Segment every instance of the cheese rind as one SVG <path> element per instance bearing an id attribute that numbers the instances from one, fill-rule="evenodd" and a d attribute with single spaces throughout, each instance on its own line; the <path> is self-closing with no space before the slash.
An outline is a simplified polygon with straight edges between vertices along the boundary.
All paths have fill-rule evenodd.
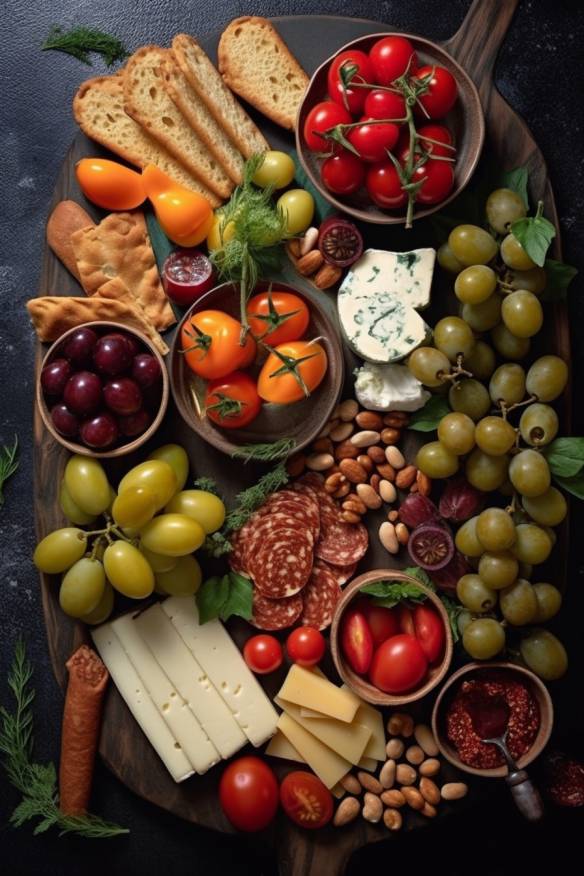
<path id="1" fill-rule="evenodd" d="M 296 664 L 293 664 L 278 694 L 281 699 L 299 706 L 319 711 L 324 715 L 346 722 L 352 722 L 360 703 L 359 698 L 350 691 L 341 689 L 327 679 Z"/>
<path id="2" fill-rule="evenodd" d="M 311 718 L 302 717 L 300 707 L 286 701 L 277 696 L 274 701 L 302 727 L 354 766 L 358 764 L 371 737 L 371 729 L 354 721 L 348 724 L 329 717 Z"/>
<path id="3" fill-rule="evenodd" d="M 356 287 L 368 289 L 371 294 L 389 293 L 415 309 L 423 309 L 430 304 L 431 287 L 437 252 L 431 248 L 422 248 L 407 252 L 396 252 L 377 249 L 367 249 L 356 263 L 352 265 L 341 286 L 341 292 Z"/>
<path id="4" fill-rule="evenodd" d="M 265 754 L 270 756 L 293 761 L 300 763 L 305 763 L 304 759 L 288 739 L 284 736 L 282 732 L 278 730 L 274 736 L 270 740 L 265 750 Z"/>
<path id="5" fill-rule="evenodd" d="M 195 771 L 193 766 L 173 735 L 169 727 L 160 714 L 114 632 L 110 624 L 106 624 L 91 630 L 92 639 L 115 685 L 141 729 L 173 778 L 175 782 L 181 782 L 193 775 Z"/>
<path id="6" fill-rule="evenodd" d="M 310 767 L 329 789 L 334 787 L 351 770 L 351 764 L 317 739 L 300 725 L 288 714 L 283 712 L 278 719 L 278 728 L 290 742 L 300 753 Z"/>

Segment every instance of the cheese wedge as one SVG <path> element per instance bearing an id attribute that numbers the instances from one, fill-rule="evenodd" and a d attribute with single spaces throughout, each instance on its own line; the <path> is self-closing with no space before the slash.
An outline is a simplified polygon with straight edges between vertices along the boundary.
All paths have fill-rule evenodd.
<path id="1" fill-rule="evenodd" d="M 337 784 L 332 788 L 330 790 L 333 795 L 336 799 L 340 799 L 346 794 L 346 790 L 341 784 Z"/>
<path id="2" fill-rule="evenodd" d="M 302 718 L 300 707 L 288 702 L 277 696 L 274 701 L 301 726 L 334 751 L 354 765 L 357 765 L 362 757 L 371 736 L 371 729 L 355 722 L 348 724 L 329 717 L 313 718 Z"/>
<path id="3" fill-rule="evenodd" d="M 367 289 L 374 296 L 383 293 L 389 293 L 416 309 L 422 309 L 429 306 L 436 253 L 433 248 L 422 248 L 407 252 L 395 252 L 378 249 L 367 249 L 356 263 L 352 265 L 343 282 L 341 289 L 346 292 L 351 288 Z"/>
<path id="4" fill-rule="evenodd" d="M 387 758 L 386 747 L 386 738 L 383 717 L 379 709 L 361 700 L 355 721 L 369 728 L 371 732 L 371 736 L 362 756 L 384 762 Z M 348 689 L 347 685 L 343 684 L 342 689 Z"/>
<path id="5" fill-rule="evenodd" d="M 169 727 L 158 711 L 109 623 L 90 631 L 92 639 L 118 690 L 136 721 L 169 772 L 175 782 L 181 782 L 193 775 L 195 770 L 182 748 L 173 735 Z"/>
<path id="6" fill-rule="evenodd" d="M 265 754 L 287 760 L 291 760 L 300 763 L 306 763 L 298 751 L 280 731 L 277 731 L 275 735 L 271 738 L 265 751 Z"/>
<path id="7" fill-rule="evenodd" d="M 328 680 L 296 664 L 293 664 L 278 694 L 281 699 L 299 706 L 319 711 L 324 715 L 346 722 L 352 722 L 354 718 L 360 703 L 359 698 L 350 691 L 341 689 Z"/>
<path id="8" fill-rule="evenodd" d="M 299 752 L 309 766 L 330 790 L 351 770 L 351 764 L 324 744 L 301 726 L 288 714 L 283 712 L 278 719 L 278 728 L 288 740 Z"/>
<path id="9" fill-rule="evenodd" d="M 368 771 L 372 772 L 376 770 L 378 766 L 378 762 L 375 759 L 368 757 L 363 756 L 358 764 L 359 768 Z"/>

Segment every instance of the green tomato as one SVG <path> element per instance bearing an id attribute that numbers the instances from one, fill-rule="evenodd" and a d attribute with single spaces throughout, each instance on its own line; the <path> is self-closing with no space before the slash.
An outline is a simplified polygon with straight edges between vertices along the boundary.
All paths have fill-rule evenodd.
<path id="1" fill-rule="evenodd" d="M 87 535 L 82 529 L 71 527 L 66 527 L 54 531 L 41 540 L 34 551 L 33 560 L 36 567 L 41 571 L 48 574 L 57 574 L 67 570 L 82 557 L 87 548 Z"/>
<path id="2" fill-rule="evenodd" d="M 261 188 L 265 188 L 271 186 L 275 189 L 280 189 L 284 188 L 290 184 L 294 178 L 295 168 L 293 160 L 288 154 L 281 151 L 273 150 L 269 150 L 263 154 L 263 161 L 253 178 L 253 182 Z"/>
<path id="3" fill-rule="evenodd" d="M 103 556 L 103 562 L 106 575 L 114 588 L 127 597 L 137 599 L 144 598 L 150 595 L 154 588 L 154 574 L 148 562 L 139 550 L 127 542 L 119 540 L 107 546 Z"/>
<path id="4" fill-rule="evenodd" d="M 277 202 L 277 206 L 287 218 L 287 230 L 290 235 L 298 234 L 306 230 L 310 225 L 313 218 L 315 206 L 313 197 L 310 193 L 302 189 L 291 189 L 280 196 Z"/>
<path id="5" fill-rule="evenodd" d="M 182 446 L 175 444 L 168 444 L 160 447 L 155 450 L 148 456 L 148 460 L 161 460 L 169 464 L 175 474 L 177 482 L 176 490 L 179 491 L 183 489 L 189 474 L 189 459 L 187 454 Z"/>
<path id="6" fill-rule="evenodd" d="M 225 519 L 225 507 L 221 499 L 212 493 L 206 491 L 193 489 L 179 492 L 175 495 L 164 509 L 166 513 L 176 513 L 185 515 L 197 521 L 208 535 L 220 529 Z"/>
<path id="7" fill-rule="evenodd" d="M 104 568 L 99 560 L 88 557 L 83 557 L 72 566 L 63 577 L 59 594 L 59 599 L 61 607 L 65 613 L 72 617 L 79 618 L 94 611 L 100 603 L 103 597 L 106 583 Z"/>
<path id="8" fill-rule="evenodd" d="M 111 504 L 110 486 L 102 466 L 97 460 L 79 455 L 74 455 L 69 460 L 65 469 L 64 480 L 69 494 L 72 500 L 79 509 L 86 514 L 96 516 L 103 513 Z"/>
<path id="9" fill-rule="evenodd" d="M 141 530 L 141 543 L 146 549 L 158 554 L 179 557 L 191 553 L 199 548 L 205 540 L 205 532 L 201 525 L 195 520 L 183 514 L 175 513 L 166 513 L 154 518 Z"/>
<path id="10" fill-rule="evenodd" d="M 155 502 L 155 510 L 159 510 L 167 504 L 176 491 L 177 487 L 177 479 L 174 471 L 168 462 L 154 459 L 146 461 L 132 468 L 121 481 L 118 488 L 119 495 L 131 488 L 140 487 L 146 488 L 153 493 Z"/>
<path id="11" fill-rule="evenodd" d="M 157 573 L 155 577 L 157 591 L 165 594 L 179 596 L 187 596 L 195 594 L 200 586 L 202 579 L 202 574 L 200 566 L 197 560 L 192 555 L 187 555 L 179 558 L 174 568 L 170 571 Z"/>

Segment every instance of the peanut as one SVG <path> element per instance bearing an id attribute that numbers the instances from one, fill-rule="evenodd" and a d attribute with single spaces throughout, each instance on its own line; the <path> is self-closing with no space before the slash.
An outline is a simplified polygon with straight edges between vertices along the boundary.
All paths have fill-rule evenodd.
<path id="1" fill-rule="evenodd" d="M 297 271 L 303 276 L 310 276 L 320 269 L 324 262 L 324 258 L 318 249 L 314 249 L 299 258 L 296 264 Z"/>
<path id="2" fill-rule="evenodd" d="M 400 808 L 405 805 L 406 801 L 402 791 L 395 789 L 391 789 L 383 792 L 380 796 L 380 798 L 385 805 L 395 808 Z"/>
<path id="3" fill-rule="evenodd" d="M 418 470 L 416 476 L 416 484 L 418 488 L 419 493 L 424 496 L 429 496 L 431 492 L 432 486 L 432 482 L 430 478 L 424 473 Z"/>
<path id="4" fill-rule="evenodd" d="M 387 730 L 389 734 L 393 736 L 397 736 L 401 735 L 403 727 L 405 714 L 403 713 L 396 712 L 388 719 L 387 726 Z"/>
<path id="5" fill-rule="evenodd" d="M 414 728 L 414 736 L 418 744 L 429 757 L 437 757 L 439 750 L 431 728 L 425 724 L 417 724 Z"/>
<path id="6" fill-rule="evenodd" d="M 397 765 L 396 770 L 396 778 L 399 785 L 406 786 L 410 786 L 414 784 L 417 778 L 417 772 L 411 765 L 402 763 Z"/>
<path id="7" fill-rule="evenodd" d="M 353 434 L 349 441 L 359 448 L 366 448 L 372 445 L 378 444 L 380 440 L 380 432 L 373 430 L 363 430 Z"/>
<path id="8" fill-rule="evenodd" d="M 371 774 L 361 770 L 357 772 L 357 778 L 364 789 L 378 796 L 384 789 L 383 785 L 373 776 Z"/>
<path id="9" fill-rule="evenodd" d="M 339 443 L 349 438 L 352 433 L 354 428 L 352 422 L 341 422 L 330 432 L 330 438 L 334 441 Z"/>
<path id="10" fill-rule="evenodd" d="M 358 816 L 360 808 L 360 802 L 354 797 L 347 797 L 341 801 L 335 813 L 333 820 L 334 826 L 341 827 L 353 821 Z"/>
<path id="11" fill-rule="evenodd" d="M 405 459 L 401 451 L 394 445 L 385 447 L 385 454 L 387 462 L 396 470 L 401 469 L 405 466 Z"/>
<path id="12" fill-rule="evenodd" d="M 360 515 L 352 511 L 345 510 L 341 513 L 341 517 L 343 521 L 347 523 L 353 524 L 360 523 L 361 519 Z"/>
<path id="13" fill-rule="evenodd" d="M 309 227 L 304 234 L 303 238 L 298 241 L 299 245 L 299 255 L 303 256 L 317 247 L 319 233 L 319 229 L 315 227 Z"/>
<path id="14" fill-rule="evenodd" d="M 388 521 L 394 523 L 399 520 L 399 513 L 397 510 L 393 509 L 388 512 Z"/>
<path id="15" fill-rule="evenodd" d="M 437 816 L 437 811 L 436 807 L 428 802 L 425 802 L 424 807 L 420 811 L 422 815 L 429 818 L 433 818 Z"/>
<path id="16" fill-rule="evenodd" d="M 347 479 L 349 481 L 354 484 L 363 483 L 367 482 L 367 474 L 363 467 L 354 459 L 345 458 L 341 460 L 339 465 L 340 469 Z"/>
<path id="17" fill-rule="evenodd" d="M 419 771 L 422 776 L 427 777 L 434 776 L 440 771 L 441 765 L 439 760 L 435 758 L 429 758 L 422 763 L 419 768 Z"/>
<path id="18" fill-rule="evenodd" d="M 380 476 L 376 473 L 370 476 L 369 482 L 371 486 L 375 491 L 377 493 L 379 493 L 379 487 L 381 480 Z"/>
<path id="19" fill-rule="evenodd" d="M 362 815 L 364 819 L 372 823 L 377 823 L 381 820 L 383 813 L 383 805 L 379 797 L 372 793 L 366 792 L 364 796 L 364 805 L 362 811 Z"/>
<path id="20" fill-rule="evenodd" d="M 401 829 L 403 821 L 401 813 L 397 809 L 389 808 L 383 812 L 383 822 L 388 829 L 392 831 L 397 831 Z"/>
<path id="21" fill-rule="evenodd" d="M 321 267 L 313 278 L 312 278 L 315 285 L 322 290 L 328 289 L 339 281 L 342 274 L 342 270 L 334 265 L 324 264 Z"/>
<path id="22" fill-rule="evenodd" d="M 324 486 L 325 491 L 330 494 L 334 493 L 345 481 L 346 483 L 346 478 L 340 471 L 330 475 L 325 479 Z"/>
<path id="23" fill-rule="evenodd" d="M 402 428 L 409 423 L 409 416 L 407 412 L 401 411 L 393 411 L 384 415 L 383 422 L 385 426 L 395 428 Z"/>
<path id="24" fill-rule="evenodd" d="M 367 510 L 367 507 L 357 494 L 349 494 L 342 504 L 342 509 L 345 511 L 353 512 L 360 515 L 365 514 Z"/>
<path id="25" fill-rule="evenodd" d="M 379 495 L 370 484 L 358 484 L 356 488 L 358 496 L 369 509 L 376 510 L 381 507 L 382 501 Z"/>
<path id="26" fill-rule="evenodd" d="M 407 527 L 403 522 L 396 523 L 396 534 L 398 541 L 401 545 L 406 545 L 409 540 L 409 531 Z"/>
<path id="27" fill-rule="evenodd" d="M 424 752 L 420 746 L 416 745 L 413 745 L 406 749 L 405 756 L 407 761 L 411 764 L 415 766 L 420 765 L 424 761 L 425 757 Z"/>
<path id="28" fill-rule="evenodd" d="M 340 404 L 339 409 L 339 417 L 344 422 L 352 421 L 357 415 L 359 410 L 359 406 L 356 400 L 351 399 L 347 399 Z"/>
<path id="29" fill-rule="evenodd" d="M 377 465 L 385 463 L 386 459 L 384 450 L 378 445 L 371 445 L 367 450 L 367 454 L 372 460 Z"/>
<path id="30" fill-rule="evenodd" d="M 402 722 L 401 736 L 405 738 L 409 738 L 413 735 L 414 727 L 414 722 L 412 717 L 407 713 L 395 713 L 400 715 Z"/>
<path id="31" fill-rule="evenodd" d="M 404 751 L 405 746 L 404 742 L 400 739 L 396 737 L 389 740 L 386 745 L 386 751 L 388 758 L 391 758 L 395 760 L 399 759 L 402 755 Z"/>
<path id="32" fill-rule="evenodd" d="M 305 454 L 300 453 L 289 457 L 286 463 L 286 470 L 289 476 L 293 478 L 299 476 L 304 471 L 306 460 Z"/>
<path id="33" fill-rule="evenodd" d="M 332 494 L 335 499 L 340 499 L 346 497 L 349 493 L 351 489 L 351 485 L 347 482 L 341 484 L 341 486 Z"/>
<path id="34" fill-rule="evenodd" d="M 371 474 L 373 470 L 373 463 L 371 459 L 368 455 L 364 454 L 360 454 L 357 458 L 357 462 L 363 467 L 368 474 Z"/>
<path id="35" fill-rule="evenodd" d="M 338 460 L 356 458 L 359 454 L 359 449 L 348 440 L 346 440 L 336 446 L 334 453 L 336 459 Z"/>
<path id="36" fill-rule="evenodd" d="M 376 466 L 377 472 L 380 476 L 382 478 L 392 482 L 395 480 L 395 470 L 388 462 L 383 464 L 379 464 Z"/>
<path id="37" fill-rule="evenodd" d="M 424 799 L 420 791 L 412 787 L 404 787 L 401 789 L 407 803 L 413 810 L 419 811 L 423 809 L 426 801 Z"/>
<path id="38" fill-rule="evenodd" d="M 347 792 L 352 794 L 357 795 L 362 792 L 362 787 L 359 781 L 355 776 L 349 773 L 339 781 L 341 785 Z"/>
<path id="39" fill-rule="evenodd" d="M 438 786 L 429 777 L 422 777 L 419 784 L 419 789 L 422 795 L 427 802 L 432 805 L 436 805 L 440 802 L 441 796 Z"/>
<path id="40" fill-rule="evenodd" d="M 382 766 L 379 776 L 379 780 L 384 789 L 392 788 L 395 780 L 396 768 L 396 762 L 392 759 L 388 759 Z"/>
<path id="41" fill-rule="evenodd" d="M 412 486 L 415 480 L 417 471 L 416 467 L 413 465 L 408 465 L 397 472 L 395 483 L 399 489 L 407 489 Z"/>
<path id="42" fill-rule="evenodd" d="M 444 800 L 451 801 L 460 799 L 466 796 L 469 787 L 464 783 L 460 782 L 454 782 L 452 783 L 445 783 L 440 790 L 441 796 Z"/>
<path id="43" fill-rule="evenodd" d="M 379 529 L 379 538 L 382 545 L 390 554 L 397 554 L 399 550 L 399 545 L 395 531 L 395 525 L 387 521 L 382 523 Z"/>
<path id="44" fill-rule="evenodd" d="M 380 414 L 370 411 L 360 411 L 355 418 L 356 423 L 361 429 L 370 430 L 381 431 L 383 427 L 383 420 Z"/>
<path id="45" fill-rule="evenodd" d="M 311 448 L 312 452 L 322 452 L 332 454 L 334 449 L 333 443 L 329 436 L 324 438 L 320 438 L 314 441 Z"/>
<path id="46" fill-rule="evenodd" d="M 306 465 L 310 470 L 319 472 L 321 471 L 325 471 L 334 465 L 334 457 L 328 453 L 315 453 L 309 455 L 306 459 Z"/>
<path id="47" fill-rule="evenodd" d="M 396 501 L 397 495 L 396 489 L 394 485 L 389 481 L 385 479 L 382 479 L 379 484 L 379 489 L 380 495 L 383 501 L 390 504 Z"/>
<path id="48" fill-rule="evenodd" d="M 381 441 L 387 445 L 394 445 L 398 443 L 401 437 L 401 433 L 400 430 L 393 428 L 386 427 L 381 430 Z"/>

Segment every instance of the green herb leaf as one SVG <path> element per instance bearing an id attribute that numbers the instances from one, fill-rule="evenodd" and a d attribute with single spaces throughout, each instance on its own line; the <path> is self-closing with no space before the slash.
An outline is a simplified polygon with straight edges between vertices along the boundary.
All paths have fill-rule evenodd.
<path id="1" fill-rule="evenodd" d="M 584 437 L 564 437 L 555 439 L 545 448 L 544 453 L 550 468 L 551 473 L 555 476 L 569 478 L 578 474 L 584 466 Z"/>
<path id="2" fill-rule="evenodd" d="M 578 498 L 579 499 L 584 500 L 584 472 L 583 471 L 572 477 L 562 477 L 557 475 L 553 475 L 555 481 L 559 487 Z"/>
<path id="3" fill-rule="evenodd" d="M 447 612 L 453 640 L 454 643 L 458 642 L 461 637 L 458 625 L 458 620 L 460 615 L 464 610 L 463 606 L 454 602 L 452 599 L 445 594 L 440 593 L 439 596 Z"/>
<path id="4" fill-rule="evenodd" d="M 228 574 L 221 577 L 215 576 L 208 579 L 201 585 L 195 596 L 199 614 L 199 620 L 202 625 L 212 619 L 220 616 L 224 606 L 228 599 L 230 583 Z"/>
<path id="5" fill-rule="evenodd" d="M 220 494 L 218 486 L 215 480 L 211 478 L 203 476 L 195 480 L 193 484 L 194 488 L 200 490 L 211 493 L 219 497 L 220 497 Z"/>
<path id="6" fill-rule="evenodd" d="M 17 470 L 19 466 L 18 451 L 19 446 L 18 441 L 18 437 L 15 435 L 12 446 L 3 446 L 0 450 L 0 508 L 2 508 L 4 501 L 3 489 L 6 482 Z"/>
<path id="7" fill-rule="evenodd" d="M 556 233 L 555 228 L 551 222 L 541 215 L 541 201 L 536 216 L 522 218 L 512 223 L 511 228 L 512 233 L 532 260 L 539 266 L 544 266 L 548 249 Z"/>
<path id="8" fill-rule="evenodd" d="M 249 578 L 232 571 L 229 574 L 229 579 L 230 585 L 228 597 L 221 610 L 220 616 L 223 621 L 234 615 L 238 616 L 248 621 L 252 618 L 253 587 Z"/>
<path id="9" fill-rule="evenodd" d="M 232 549 L 232 545 L 222 532 L 216 532 L 207 536 L 201 548 L 210 556 L 215 558 L 219 558 L 224 555 L 230 553 Z"/>
<path id="10" fill-rule="evenodd" d="M 520 195 L 527 209 L 529 208 L 528 187 L 528 179 L 529 175 L 527 166 L 522 166 L 509 171 L 503 172 L 501 179 L 501 186 L 512 190 Z"/>
<path id="11" fill-rule="evenodd" d="M 420 603 L 425 601 L 427 597 L 423 590 L 413 584 L 406 582 L 400 582 L 385 580 L 381 580 L 365 586 L 359 591 L 375 598 L 375 604 L 381 607 L 391 608 L 400 602 L 406 600 L 413 602 Z"/>
<path id="12" fill-rule="evenodd" d="M 238 447 L 232 454 L 232 458 L 237 459 L 242 459 L 246 462 L 251 460 L 267 462 L 276 460 L 287 457 L 294 449 L 296 445 L 295 439 L 289 438 L 284 438 L 272 443 L 245 444 Z"/>
<path id="13" fill-rule="evenodd" d="M 77 27 L 67 32 L 57 26 L 53 26 L 46 41 L 42 46 L 42 50 L 55 50 L 69 54 L 89 66 L 93 65 L 88 53 L 94 52 L 102 56 L 106 64 L 110 67 L 129 56 L 122 42 L 113 36 L 93 28 L 83 27 Z"/>
<path id="14" fill-rule="evenodd" d="M 562 301 L 566 299 L 568 288 L 578 272 L 576 268 L 568 264 L 551 259 L 546 259 L 544 266 L 546 273 L 546 285 L 544 290 L 539 296 L 540 300 L 547 302 Z"/>
<path id="15" fill-rule="evenodd" d="M 439 395 L 433 395 L 426 403 L 423 408 L 413 413 L 408 428 L 414 431 L 427 432 L 436 430 L 443 417 L 450 412 L 450 407 L 445 398 Z"/>
<path id="16" fill-rule="evenodd" d="M 269 495 L 277 490 L 288 482 L 289 477 L 284 465 L 280 463 L 260 478 L 257 483 L 237 495 L 235 502 L 235 508 L 228 513 L 222 531 L 226 535 L 241 528 L 254 511 L 261 506 Z"/>
<path id="17" fill-rule="evenodd" d="M 412 567 L 408 567 L 403 570 L 403 573 L 419 580 L 423 584 L 431 590 L 435 592 L 436 588 L 433 582 L 426 571 L 416 565 Z"/>

